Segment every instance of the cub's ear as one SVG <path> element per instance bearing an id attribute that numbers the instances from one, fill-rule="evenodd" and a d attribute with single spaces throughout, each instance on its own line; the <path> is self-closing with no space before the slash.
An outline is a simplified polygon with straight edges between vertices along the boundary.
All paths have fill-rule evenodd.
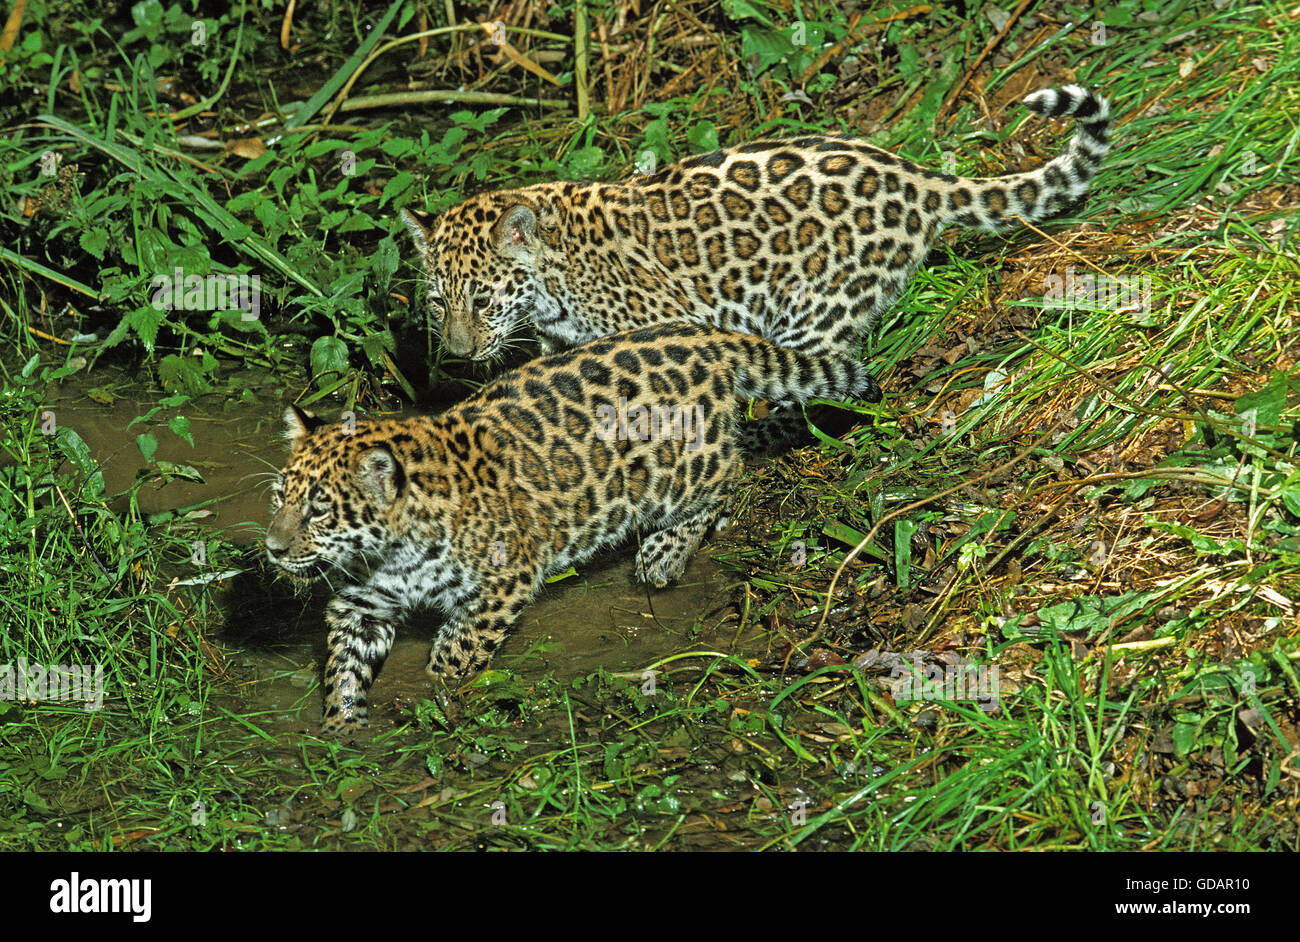
<path id="1" fill-rule="evenodd" d="M 419 253 L 423 256 L 431 239 L 434 229 L 434 216 L 426 212 L 404 208 L 401 211 L 401 217 L 416 246 Z"/>
<path id="2" fill-rule="evenodd" d="M 357 477 L 358 483 L 366 494 L 383 506 L 391 505 L 397 498 L 405 485 L 405 474 L 401 465 L 387 448 L 377 447 L 363 452 L 358 462 Z"/>
<path id="3" fill-rule="evenodd" d="M 289 442 L 291 450 L 297 448 L 300 443 L 315 430 L 323 426 L 327 423 L 295 405 L 291 405 L 284 414 L 285 430 L 285 439 Z"/>
<path id="4" fill-rule="evenodd" d="M 533 210 L 528 206 L 520 204 L 505 211 L 493 227 L 492 232 L 493 242 L 500 253 L 508 255 L 518 254 L 532 244 L 536 238 L 537 219 Z"/>

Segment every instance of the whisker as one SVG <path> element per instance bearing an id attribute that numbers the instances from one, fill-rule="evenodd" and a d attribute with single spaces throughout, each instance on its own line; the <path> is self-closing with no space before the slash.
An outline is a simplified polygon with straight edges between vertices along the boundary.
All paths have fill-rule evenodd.
<path id="1" fill-rule="evenodd" d="M 259 455 L 249 452 L 245 452 L 246 456 L 251 458 L 256 461 L 260 462 L 268 467 L 272 469 L 273 474 L 277 474 L 281 472 L 281 468 Z"/>
<path id="2" fill-rule="evenodd" d="M 240 476 L 239 481 L 241 485 L 246 481 L 254 478 L 257 485 L 265 486 L 273 483 L 280 472 L 278 470 L 273 472 L 250 472 Z"/>

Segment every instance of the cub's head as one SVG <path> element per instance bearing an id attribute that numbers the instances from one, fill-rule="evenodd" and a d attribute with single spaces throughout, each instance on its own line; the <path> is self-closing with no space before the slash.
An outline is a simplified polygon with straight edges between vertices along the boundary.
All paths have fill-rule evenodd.
<path id="1" fill-rule="evenodd" d="M 450 353 L 476 360 L 488 359 L 499 352 L 517 328 L 531 322 L 536 293 L 541 289 L 540 272 L 543 244 L 539 234 L 537 209 L 531 200 L 515 192 L 476 195 L 436 218 L 426 213 L 404 209 L 401 214 L 419 253 L 425 279 L 427 311 L 432 319 L 441 321 L 441 341 Z"/>
<path id="2" fill-rule="evenodd" d="M 399 461 L 374 430 L 352 420 L 331 427 L 293 405 L 284 415 L 291 451 L 287 464 L 271 486 L 271 517 L 264 540 L 269 560 L 289 575 L 301 579 L 316 578 L 332 568 L 344 570 L 366 558 L 382 555 L 388 536 L 387 520 L 406 487 L 405 474 Z"/>

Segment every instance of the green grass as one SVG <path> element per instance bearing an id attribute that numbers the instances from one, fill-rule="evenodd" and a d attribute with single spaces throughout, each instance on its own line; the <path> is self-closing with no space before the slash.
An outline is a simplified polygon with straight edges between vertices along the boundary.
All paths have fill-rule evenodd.
<path id="1" fill-rule="evenodd" d="M 810 636 L 842 549 L 872 537 L 848 572 L 858 597 L 875 597 L 873 622 L 904 622 L 874 644 L 896 650 L 957 645 L 1003 664 L 1012 645 L 1030 643 L 1038 677 L 996 721 L 954 704 L 943 711 L 944 756 L 952 769 L 920 790 L 881 796 L 896 780 L 913 778 L 896 764 L 877 783 L 845 795 L 807 828 L 850 825 L 865 846 L 1134 849 L 1295 847 L 1296 830 L 1286 822 L 1296 697 L 1294 600 L 1300 587 L 1297 546 L 1295 330 L 1296 216 L 1283 209 L 1251 204 L 1295 175 L 1294 32 L 1231 34 L 1230 55 L 1179 79 L 1176 56 L 1159 56 L 1162 35 L 1123 45 L 1123 60 L 1081 55 L 1076 78 L 1106 92 L 1122 126 L 1087 209 L 1102 231 L 1088 236 L 1051 227 L 1065 247 L 1025 234 L 1004 251 L 1001 265 L 978 259 L 980 241 L 962 238 L 952 265 L 922 271 L 871 351 L 896 399 L 851 437 L 856 455 L 810 462 L 833 483 L 774 474 L 759 479 L 748 494 L 757 522 L 775 515 L 783 535 L 732 558 L 766 592 L 759 613 L 802 619 L 791 634 Z M 1154 294 L 1150 311 L 1043 308 L 1044 276 L 1091 264 L 1116 277 L 1150 277 Z M 793 592 L 762 561 L 782 558 L 791 529 L 819 537 L 826 550 Z M 1147 650 L 1109 647 L 1137 629 L 1159 644 Z M 1159 93 L 1168 110 L 1156 117 L 1133 116 L 1130 109 Z M 1136 761 L 1159 734 L 1167 748 L 1142 770 Z M 969 337 L 977 349 L 948 361 L 936 357 Z M 1019 631 L 1020 622 L 1050 614 L 1052 630 Z M 1238 632 L 1236 656 L 1225 654 L 1219 631 Z M 820 637 L 848 657 L 866 645 Z M 870 590 L 883 575 L 893 589 L 878 599 Z M 952 432 L 940 434 L 941 414 L 952 404 Z M 1216 13 L 1195 24 L 1206 30 L 1227 22 Z M 1248 151 L 1258 160 L 1252 176 L 1239 172 Z M 1260 236 L 1275 219 L 1282 224 L 1270 242 Z M 1258 702 L 1250 730 L 1238 717 Z M 1106 810 L 1103 826 L 1093 821 L 1094 801 Z M 790 514 L 812 517 L 802 531 Z"/>
<path id="2" fill-rule="evenodd" d="M 1279 4 L 1123 3 L 1092 7 L 1033 4 L 942 117 L 944 100 L 995 30 L 939 8 L 871 32 L 858 78 L 834 65 L 801 84 L 813 53 L 790 42 L 791 22 L 837 42 L 849 23 L 831 4 L 727 20 L 715 6 L 696 5 L 723 42 L 718 60 L 696 73 L 664 43 L 657 77 L 701 75 L 676 95 L 610 113 L 598 59 L 592 112 L 503 105 L 330 113 L 329 101 L 384 14 L 337 5 L 298 13 L 294 37 L 326 64 L 295 83 L 276 66 L 279 18 L 254 9 L 207 19 L 208 46 L 189 45 L 191 18 L 143 3 L 137 23 L 98 23 L 78 10 L 38 10 L 0 66 L 11 131 L 0 137 L 3 184 L 0 320 L 17 356 L 5 356 L 0 504 L 0 662 L 104 664 L 105 707 L 0 700 L 0 849 L 472 849 L 1295 849 L 1300 509 L 1296 215 L 1300 27 Z M 135 500 L 141 488 L 197 470 L 159 460 L 123 494 L 110 494 L 74 428 L 41 429 L 51 386 L 86 369 L 117 370 L 155 393 L 170 435 L 202 438 L 195 417 L 225 400 L 253 409 L 234 368 L 256 367 L 327 410 L 452 395 L 483 376 L 440 356 L 421 320 L 415 267 L 396 215 L 404 204 L 444 208 L 471 191 L 567 176 L 618 178 L 649 152 L 660 162 L 771 131 L 847 127 L 846 106 L 861 101 L 875 141 L 933 165 L 951 153 L 960 173 L 991 174 L 1058 151 L 1067 135 L 1015 104 L 1026 91 L 1070 79 L 1105 93 L 1117 118 L 1113 149 L 1078 215 L 1003 239 L 951 233 L 945 263 L 925 267 L 865 350 L 889 394 L 841 444 L 754 468 L 721 551 L 734 585 L 698 626 L 699 646 L 626 675 L 602 671 L 566 682 L 513 646 L 451 704 L 400 703 L 403 723 L 362 750 L 287 731 L 286 711 L 313 725 L 320 691 L 306 662 L 256 677 L 218 639 L 226 605 L 213 587 L 168 587 L 202 539 L 210 569 L 243 567 L 246 551 L 179 512 L 149 517 Z M 969 700 L 908 702 L 891 696 L 888 669 L 851 667 L 868 650 L 962 656 L 1000 669 L 1002 710 L 987 714 Z M 189 272 L 258 273 L 263 283 L 262 319 L 153 308 L 150 281 L 179 265 Z M 501 70 L 476 89 L 519 98 L 568 98 L 574 69 L 568 3 L 533 36 L 512 34 L 525 52 L 555 51 L 559 88 Z M 1150 310 L 1043 306 L 1049 277 L 1094 270 L 1151 281 Z M 188 148 L 179 137 L 209 129 L 266 143 L 262 157 Z M 175 126 L 158 114 L 190 107 L 155 79 L 196 75 L 187 91 L 215 112 Z M 307 677 L 292 710 L 260 708 L 248 693 L 292 675 Z M 229 131 L 290 99 L 302 99 L 286 127 Z M 386 91 L 377 69 L 415 48 L 407 43 L 377 57 L 350 95 Z M 425 77 L 435 89 L 463 81 L 446 62 Z M 389 34 L 414 33 L 413 8 L 399 6 Z M 1063 23 L 1108 23 L 1105 46 Z M 804 566 L 789 564 L 795 540 L 810 546 Z M 158 441 L 147 431 L 137 447 L 151 460 Z M 99 339 L 59 344 L 65 330 Z M 458 39 L 430 37 L 436 56 Z M 781 96 L 802 87 L 814 105 Z"/>

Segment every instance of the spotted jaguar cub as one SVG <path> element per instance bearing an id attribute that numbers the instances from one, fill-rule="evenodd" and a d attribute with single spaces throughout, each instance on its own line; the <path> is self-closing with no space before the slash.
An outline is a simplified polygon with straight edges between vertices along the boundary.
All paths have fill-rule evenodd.
<path id="1" fill-rule="evenodd" d="M 1032 93 L 1023 103 L 1042 116 L 1073 116 L 1077 130 L 1065 152 L 1037 170 L 991 178 L 965 178 L 928 170 L 859 140 L 816 136 L 760 141 L 701 155 L 618 184 L 557 182 L 475 196 L 437 218 L 404 210 L 404 219 L 422 258 L 430 317 L 442 315 L 442 344 L 454 354 L 481 360 L 495 355 L 517 329 L 531 325 L 547 351 L 649 323 L 683 319 L 752 334 L 813 355 L 855 356 L 861 337 L 897 299 L 937 233 L 950 224 L 994 230 L 1017 220 L 1042 220 L 1086 193 L 1108 147 L 1110 121 L 1107 101 L 1075 85 Z"/>
<path id="2" fill-rule="evenodd" d="M 414 607 L 433 604 L 447 615 L 431 650 L 429 673 L 452 676 L 481 668 L 548 576 L 587 559 L 604 547 L 635 540 L 637 576 L 659 588 L 680 576 L 709 526 L 722 514 L 741 470 L 736 395 L 789 404 L 817 397 L 879 399 L 879 390 L 862 365 L 809 357 L 755 337 L 679 322 L 619 334 L 530 363 L 489 383 L 476 396 L 434 417 L 325 426 L 294 407 L 286 414 L 292 453 L 273 487 L 266 550 L 274 565 L 298 579 L 327 576 L 339 589 L 326 608 L 329 653 L 325 673 L 325 733 L 346 732 L 367 724 L 366 692 L 390 648 L 398 622 Z"/>

